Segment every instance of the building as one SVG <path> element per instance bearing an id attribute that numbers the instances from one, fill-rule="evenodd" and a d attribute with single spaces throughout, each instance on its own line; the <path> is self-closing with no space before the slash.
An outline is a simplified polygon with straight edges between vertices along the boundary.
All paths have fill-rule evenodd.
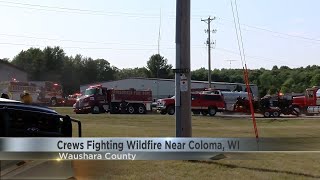
<path id="1" fill-rule="evenodd" d="M 27 75 L 27 73 L 18 67 L 14 65 L 9 62 L 0 60 L 0 82 L 3 81 L 10 81 L 14 79 L 15 79 L 19 81 L 26 81 L 28 80 Z"/>
<path id="2" fill-rule="evenodd" d="M 128 78 L 126 79 L 112 81 L 100 82 L 90 84 L 82 85 L 80 87 L 80 92 L 84 92 L 86 88 L 90 86 L 99 84 L 103 86 L 108 88 L 119 89 L 128 89 L 133 88 L 137 90 L 141 90 L 150 89 L 152 90 L 153 98 L 156 99 L 170 97 L 175 95 L 175 79 L 168 79 L 146 78 Z M 212 88 L 219 89 L 227 89 L 233 92 L 236 88 L 245 91 L 245 84 L 237 83 L 214 82 L 212 82 Z M 208 81 L 197 81 L 191 80 L 191 89 L 204 88 L 208 88 Z M 258 87 L 252 83 L 250 86 L 253 93 L 258 98 Z"/>

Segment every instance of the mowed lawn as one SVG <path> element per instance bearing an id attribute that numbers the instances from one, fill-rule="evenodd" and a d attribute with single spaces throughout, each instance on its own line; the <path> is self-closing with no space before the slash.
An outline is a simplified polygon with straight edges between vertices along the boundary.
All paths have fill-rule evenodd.
<path id="1" fill-rule="evenodd" d="M 214 161 L 197 162 L 185 161 L 75 161 L 74 163 L 76 178 L 79 179 L 320 179 L 320 153 L 261 153 L 249 155 L 239 156 L 233 155 L 233 159 L 225 159 Z M 175 137 L 175 121 L 174 116 L 153 114 L 141 115 L 116 115 L 104 114 L 94 115 L 90 114 L 86 115 L 77 115 L 73 113 L 71 108 L 55 108 L 60 113 L 69 115 L 82 121 L 83 129 L 83 137 Z M 246 117 L 226 117 L 216 116 L 214 117 L 192 116 L 193 132 L 193 137 L 254 137 L 253 127 L 251 118 Z M 298 118 L 288 118 L 268 119 L 258 118 L 257 123 L 260 137 L 320 137 L 320 118 L 313 117 L 308 119 Z"/>

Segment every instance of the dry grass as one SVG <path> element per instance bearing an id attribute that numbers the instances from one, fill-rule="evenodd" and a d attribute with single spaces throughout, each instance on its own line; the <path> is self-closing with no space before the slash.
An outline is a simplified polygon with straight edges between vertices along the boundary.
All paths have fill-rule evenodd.
<path id="1" fill-rule="evenodd" d="M 236 160 L 225 160 L 202 162 L 178 161 L 74 161 L 75 171 L 77 179 L 251 179 L 320 179 L 320 153 L 295 153 L 270 153 L 268 154 L 234 155 Z M 57 111 L 63 114 L 68 114 L 75 118 L 80 119 L 83 124 L 83 137 L 162 137 L 175 136 L 175 123 L 174 116 L 162 115 L 113 115 L 107 114 L 91 115 L 76 115 L 72 113 L 71 109 L 65 108 L 57 108 Z M 210 117 L 192 116 L 193 137 L 253 137 L 253 132 L 252 123 L 250 118 L 225 117 Z M 320 118 L 305 119 L 299 118 L 287 118 L 274 120 L 270 119 L 261 119 L 257 119 L 260 137 L 320 137 Z"/>

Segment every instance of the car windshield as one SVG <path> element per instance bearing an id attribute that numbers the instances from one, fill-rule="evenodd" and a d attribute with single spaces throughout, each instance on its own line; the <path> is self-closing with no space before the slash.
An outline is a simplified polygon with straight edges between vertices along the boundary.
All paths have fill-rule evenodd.
<path id="1" fill-rule="evenodd" d="M 85 91 L 85 95 L 91 95 L 96 94 L 97 90 L 98 89 L 88 89 Z"/>

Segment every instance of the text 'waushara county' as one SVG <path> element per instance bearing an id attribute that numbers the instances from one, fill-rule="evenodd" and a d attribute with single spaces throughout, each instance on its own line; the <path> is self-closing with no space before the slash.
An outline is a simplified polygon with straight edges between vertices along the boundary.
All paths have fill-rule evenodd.
<path id="1" fill-rule="evenodd" d="M 59 159 L 64 160 L 135 160 L 136 156 L 136 154 L 128 153 L 107 153 L 101 154 L 91 153 L 87 153 L 83 152 L 85 153 L 59 153 Z"/>

